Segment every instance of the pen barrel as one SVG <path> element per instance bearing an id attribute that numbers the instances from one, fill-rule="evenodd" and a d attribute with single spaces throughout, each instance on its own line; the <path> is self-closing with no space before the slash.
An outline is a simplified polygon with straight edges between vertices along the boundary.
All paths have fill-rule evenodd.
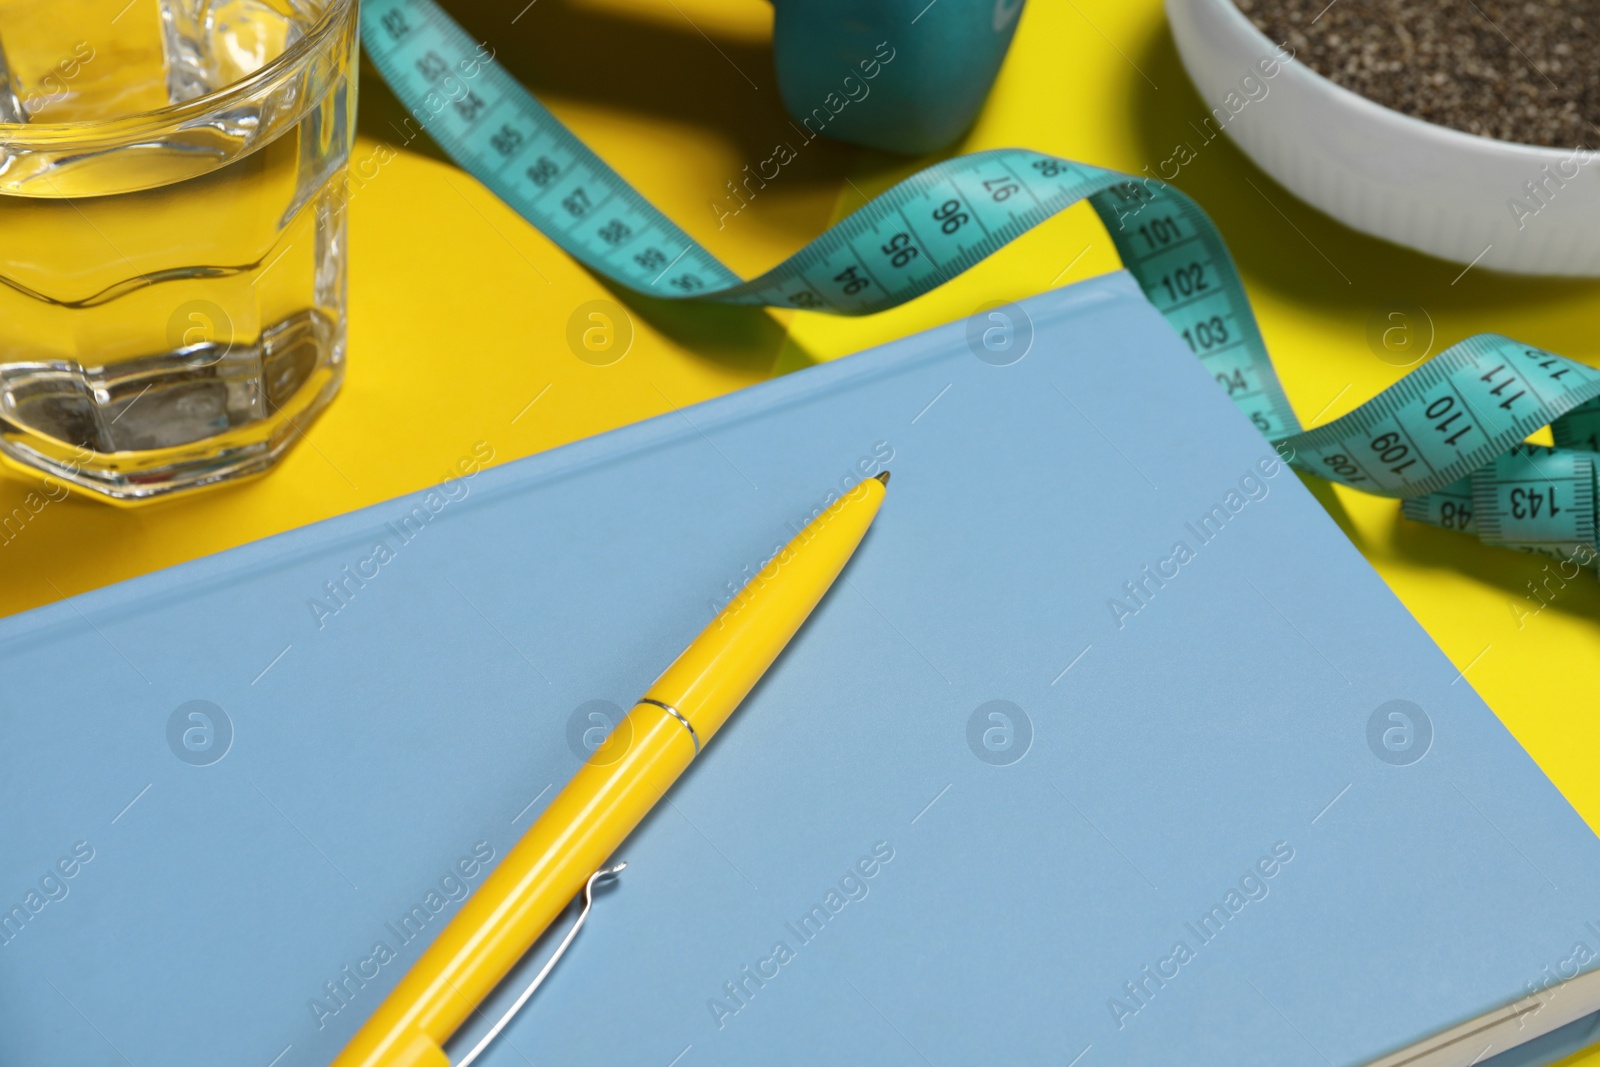
<path id="1" fill-rule="evenodd" d="M 446 926 L 333 1063 L 332 1067 L 449 1067 L 442 1046 L 654 806 L 779 655 L 848 562 L 884 500 L 884 481 L 869 477 L 829 504 L 761 569 L 649 689 Z"/>
<path id="2" fill-rule="evenodd" d="M 646 697 L 674 706 L 694 729 L 701 745 L 706 744 L 778 657 L 846 566 L 874 519 L 885 496 L 885 483 L 877 478 L 866 478 L 838 497 L 783 546 L 759 570 L 649 689 Z"/>
<path id="3" fill-rule="evenodd" d="M 681 721 L 656 705 L 640 703 L 629 712 L 450 921 L 340 1054 L 331 1067 L 448 1067 L 442 1046 L 560 914 L 695 757 L 696 745 Z"/>

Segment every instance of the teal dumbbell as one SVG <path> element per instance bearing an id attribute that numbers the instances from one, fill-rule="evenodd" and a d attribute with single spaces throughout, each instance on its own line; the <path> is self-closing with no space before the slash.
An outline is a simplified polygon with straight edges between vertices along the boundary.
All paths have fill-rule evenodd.
<path id="1" fill-rule="evenodd" d="M 814 0 L 775 0 L 775 60 L 781 96 L 794 121 L 808 132 L 880 149 L 917 155 L 949 145 L 969 127 L 986 97 L 1010 43 L 1025 0 Z"/>

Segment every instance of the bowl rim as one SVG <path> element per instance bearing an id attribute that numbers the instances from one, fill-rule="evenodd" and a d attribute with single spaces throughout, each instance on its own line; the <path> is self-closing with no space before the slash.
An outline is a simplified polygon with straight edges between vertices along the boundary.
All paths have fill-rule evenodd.
<path id="1" fill-rule="evenodd" d="M 1340 84 L 1315 69 L 1295 52 L 1284 65 L 1286 69 L 1299 70 L 1306 76 L 1305 84 L 1344 104 L 1366 109 L 1370 117 L 1390 124 L 1404 131 L 1421 132 L 1466 151 L 1478 153 L 1493 152 L 1501 156 L 1518 155 L 1529 157 L 1536 163 L 1552 163 L 1572 158 L 1582 152 L 1600 160 L 1600 150 L 1583 145 L 1563 147 L 1538 146 L 1471 133 L 1414 116 L 1380 103 Z M 1232 0 L 1189 0 L 1194 6 L 1207 5 L 1225 10 L 1223 17 L 1232 20 L 1269 49 L 1282 50 L 1280 44 L 1271 40 Z"/>

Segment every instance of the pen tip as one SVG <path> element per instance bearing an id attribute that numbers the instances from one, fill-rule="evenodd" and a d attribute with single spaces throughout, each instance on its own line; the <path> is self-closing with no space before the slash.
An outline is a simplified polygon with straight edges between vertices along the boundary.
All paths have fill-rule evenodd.
<path id="1" fill-rule="evenodd" d="M 890 472 L 886 469 L 875 475 L 876 480 L 885 486 L 889 485 L 890 477 Z"/>

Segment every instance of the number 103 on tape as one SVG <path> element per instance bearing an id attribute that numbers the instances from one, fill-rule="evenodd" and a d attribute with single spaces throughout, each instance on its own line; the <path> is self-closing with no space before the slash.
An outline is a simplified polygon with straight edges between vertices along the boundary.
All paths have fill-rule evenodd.
<path id="1" fill-rule="evenodd" d="M 1140 288 L 1243 413 L 1295 468 L 1363 491 L 1404 500 L 1407 518 L 1477 535 L 1490 544 L 1596 559 L 1595 454 L 1600 445 L 1600 372 L 1553 353 L 1490 333 L 1471 337 L 1448 348 L 1354 410 L 1326 425 L 1302 431 L 1274 370 L 1231 256 L 1214 225 L 1194 201 L 1169 185 L 1023 149 L 997 149 L 944 160 L 894 185 L 757 278 L 741 279 L 646 200 L 495 63 L 493 49 L 472 39 L 431 0 L 364 0 L 362 47 L 411 116 L 456 161 L 565 251 L 606 279 L 652 297 L 859 315 L 885 310 L 929 291 L 1067 207 L 1087 199 Z M 1530 433 L 1549 425 L 1555 449 L 1523 445 Z"/>

